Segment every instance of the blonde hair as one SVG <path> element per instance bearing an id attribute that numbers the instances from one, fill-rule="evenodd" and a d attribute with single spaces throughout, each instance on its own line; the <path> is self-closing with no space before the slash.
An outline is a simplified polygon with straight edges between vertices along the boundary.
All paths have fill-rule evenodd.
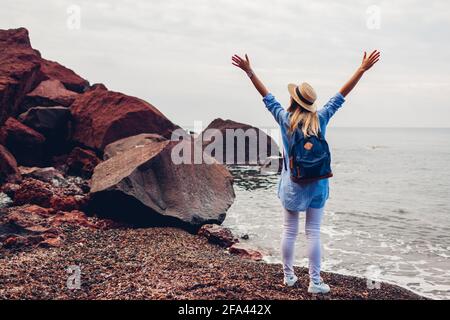
<path id="1" fill-rule="evenodd" d="M 314 136 L 318 136 L 319 132 L 319 121 L 318 117 L 317 112 L 311 112 L 303 108 L 291 98 L 291 103 L 287 111 L 291 113 L 289 129 L 288 131 L 292 134 L 298 127 L 301 123 L 301 130 L 304 136 L 307 137 Z"/>

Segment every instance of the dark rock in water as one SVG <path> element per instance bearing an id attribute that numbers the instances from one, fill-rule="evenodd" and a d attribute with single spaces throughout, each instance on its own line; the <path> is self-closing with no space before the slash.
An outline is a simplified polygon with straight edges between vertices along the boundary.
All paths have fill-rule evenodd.
<path id="1" fill-rule="evenodd" d="M 217 244 L 220 246 L 227 248 L 234 244 L 238 242 L 238 241 L 233 235 L 230 229 L 224 227 L 216 224 L 205 224 L 198 230 L 198 235 L 206 237 L 211 243 Z"/>
<path id="2" fill-rule="evenodd" d="M 208 146 L 213 143 L 221 146 L 222 152 L 212 152 L 212 154 L 219 162 L 234 165 L 239 164 L 244 165 L 258 165 L 264 163 L 268 157 L 272 155 L 279 156 L 279 148 L 273 139 L 260 129 L 247 124 L 237 122 L 230 120 L 225 120 L 218 118 L 211 122 L 208 126 L 202 133 L 202 137 L 205 150 L 208 154 Z M 216 135 L 219 135 L 220 139 L 217 141 Z"/>
<path id="3" fill-rule="evenodd" d="M 66 161 L 67 169 L 68 174 L 75 175 L 85 178 L 89 178 L 92 176 L 94 169 L 101 161 L 93 151 L 87 150 L 79 147 L 75 147 L 71 152 L 68 157 Z"/>
<path id="4" fill-rule="evenodd" d="M 15 119 L 10 117 L 5 123 L 0 132 L 0 142 L 10 150 L 20 165 L 32 166 L 36 165 L 39 166 L 43 164 L 44 160 L 44 151 L 45 137 L 41 134 L 33 129 L 21 123 Z"/>
<path id="5" fill-rule="evenodd" d="M 102 150 L 109 144 L 120 139 L 142 133 L 156 133 L 170 139 L 172 131 L 178 128 L 157 109 L 150 104 L 140 99 L 116 92 L 106 90 L 100 87 L 96 88 L 85 93 L 77 98 L 71 107 L 71 111 L 73 118 L 73 130 L 72 139 L 76 142 L 93 149 Z"/>
<path id="6" fill-rule="evenodd" d="M 41 71 L 46 79 L 54 80 L 58 80 L 64 85 L 66 89 L 79 93 L 85 92 L 89 87 L 89 82 L 78 75 L 72 70 L 56 62 L 44 59 L 41 59 L 40 62 L 41 67 Z"/>
<path id="7" fill-rule="evenodd" d="M 249 235 L 247 234 L 243 234 L 243 236 L 242 234 L 240 238 L 243 240 L 249 240 Z"/>
<path id="8" fill-rule="evenodd" d="M 75 99 L 78 94 L 72 91 L 67 90 L 62 83 L 58 80 L 47 80 L 40 83 L 32 92 L 28 93 L 24 99 L 23 104 L 21 108 L 24 112 L 30 108 L 38 106 L 60 106 L 67 107 L 71 105 Z"/>
<path id="9" fill-rule="evenodd" d="M 19 112 L 19 108 L 26 94 L 34 88 L 44 77 L 40 69 L 40 64 L 41 58 L 39 52 L 32 49 L 28 35 L 28 31 L 23 27 L 18 29 L 0 30 L 0 125 L 10 116 L 16 116 Z"/>
<path id="10" fill-rule="evenodd" d="M 124 152 L 130 149 L 135 148 L 139 148 L 147 145 L 166 141 L 167 139 L 157 134 L 150 134 L 145 133 L 119 140 L 106 146 L 104 150 L 103 159 L 106 160 L 116 155 Z M 169 142 L 165 142 L 166 144 Z"/>
<path id="11" fill-rule="evenodd" d="M 259 251 L 246 244 L 242 243 L 236 243 L 229 247 L 229 251 L 231 254 L 235 254 L 240 256 L 241 257 L 252 260 L 257 261 L 259 261 L 263 259 L 263 254 Z"/>
<path id="12" fill-rule="evenodd" d="M 17 164 L 16 160 L 12 154 L 2 145 L 0 143 L 0 183 L 9 182 L 16 182 L 21 180 L 21 176 Z"/>
<path id="13" fill-rule="evenodd" d="M 95 169 L 91 181 L 91 208 L 96 214 L 111 215 L 118 219 L 136 223 L 160 225 L 180 225 L 195 229 L 206 223 L 220 223 L 224 220 L 226 211 L 233 202 L 235 197 L 232 182 L 232 177 L 225 167 L 211 159 L 211 164 L 175 164 L 171 157 L 174 146 L 183 147 L 185 143 L 187 148 L 191 147 L 191 141 L 157 141 L 150 139 L 141 138 L 146 142 L 126 150 L 119 148 L 130 144 L 126 141 L 116 141 L 116 146 L 107 146 L 107 150 L 121 150 L 115 155 L 98 165 Z M 132 142 L 140 139 L 131 137 Z"/>

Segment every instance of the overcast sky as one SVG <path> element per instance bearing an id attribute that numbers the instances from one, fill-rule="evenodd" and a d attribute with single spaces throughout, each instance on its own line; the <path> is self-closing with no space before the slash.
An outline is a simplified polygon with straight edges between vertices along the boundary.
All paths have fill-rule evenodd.
<path id="1" fill-rule="evenodd" d="M 216 117 L 227 118 L 260 126 L 274 126 L 273 120 L 264 107 L 259 96 L 243 73 L 231 65 L 230 58 L 233 53 L 248 53 L 253 63 L 253 67 L 274 95 L 284 104 L 288 101 L 287 83 L 307 81 L 315 87 L 320 105 L 325 103 L 351 75 L 360 62 L 364 50 L 380 49 L 383 58 L 362 80 L 333 121 L 333 126 L 384 127 L 450 127 L 450 1 L 415 1 L 411 0 L 383 1 L 242 0 L 236 1 L 214 0 L 137 0 L 131 1 L 0 0 L 0 28 L 26 27 L 30 32 L 32 44 L 45 57 L 62 63 L 93 83 L 102 82 L 110 89 L 143 98 L 156 106 L 174 122 L 187 127 L 200 120 L 207 124 Z M 76 8 L 81 8 L 79 29 L 76 22 Z"/>

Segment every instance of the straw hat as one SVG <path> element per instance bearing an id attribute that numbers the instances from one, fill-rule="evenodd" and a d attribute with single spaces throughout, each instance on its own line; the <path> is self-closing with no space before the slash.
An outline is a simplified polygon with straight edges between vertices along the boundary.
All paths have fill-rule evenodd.
<path id="1" fill-rule="evenodd" d="M 288 90 L 292 98 L 302 107 L 307 110 L 311 112 L 317 112 L 317 107 L 315 103 L 317 96 L 315 91 L 310 84 L 304 82 L 300 85 L 290 84 L 288 86 Z"/>

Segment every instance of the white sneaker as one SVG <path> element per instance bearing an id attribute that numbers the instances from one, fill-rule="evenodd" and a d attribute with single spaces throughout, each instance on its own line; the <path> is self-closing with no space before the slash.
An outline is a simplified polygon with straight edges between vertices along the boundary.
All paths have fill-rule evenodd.
<path id="1" fill-rule="evenodd" d="M 311 293 L 315 294 L 320 293 L 325 294 L 331 291 L 330 290 L 330 286 L 324 283 L 322 278 L 321 278 L 319 283 L 315 283 L 312 281 L 310 281 L 308 289 L 308 292 Z"/>
<path id="2" fill-rule="evenodd" d="M 284 278 L 284 282 L 283 280 L 284 285 L 290 287 L 294 286 L 298 279 L 298 277 L 294 275 L 290 276 L 285 276 Z"/>

